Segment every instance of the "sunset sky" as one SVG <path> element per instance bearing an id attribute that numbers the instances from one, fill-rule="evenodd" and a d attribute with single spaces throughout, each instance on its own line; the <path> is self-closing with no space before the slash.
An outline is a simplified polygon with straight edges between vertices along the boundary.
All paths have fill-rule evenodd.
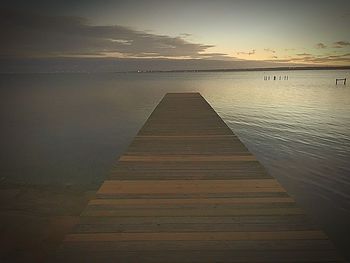
<path id="1" fill-rule="evenodd" d="M 88 1 L 13 1 L 3 1 L 0 19 L 3 39 L 0 45 L 0 58 L 4 61 L 30 61 L 39 60 L 52 61 L 59 60 L 78 61 L 81 66 L 87 61 L 119 61 L 119 67 L 129 69 L 130 61 L 139 61 L 144 69 L 161 69 L 163 62 L 176 64 L 176 68 L 195 67 L 196 62 L 202 68 L 247 67 L 279 66 L 296 64 L 329 65 L 350 65 L 350 1 L 283 1 L 181 1 Z"/>

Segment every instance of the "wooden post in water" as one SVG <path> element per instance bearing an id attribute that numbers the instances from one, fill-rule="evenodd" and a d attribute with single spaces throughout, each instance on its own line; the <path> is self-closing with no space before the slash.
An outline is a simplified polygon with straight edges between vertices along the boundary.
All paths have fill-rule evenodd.
<path id="1" fill-rule="evenodd" d="M 340 78 L 338 79 L 337 77 L 336 81 L 336 85 L 339 83 L 337 82 L 341 82 L 339 81 L 343 82 L 344 85 L 346 85 L 346 80 L 348 79 L 344 78 Z"/>

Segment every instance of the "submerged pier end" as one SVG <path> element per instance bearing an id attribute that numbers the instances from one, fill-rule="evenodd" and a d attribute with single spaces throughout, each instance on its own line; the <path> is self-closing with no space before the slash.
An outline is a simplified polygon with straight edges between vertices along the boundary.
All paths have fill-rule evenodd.
<path id="1" fill-rule="evenodd" d="M 65 239 L 57 255 L 56 262 L 304 262 L 343 262 L 326 235 L 308 220 L 303 210 L 299 208 L 283 187 L 266 172 L 262 166 L 199 93 L 168 93 L 158 105 L 124 154 L 119 158 L 110 175 L 98 191 L 95 199 L 91 201 L 81 215 L 80 222 Z"/>

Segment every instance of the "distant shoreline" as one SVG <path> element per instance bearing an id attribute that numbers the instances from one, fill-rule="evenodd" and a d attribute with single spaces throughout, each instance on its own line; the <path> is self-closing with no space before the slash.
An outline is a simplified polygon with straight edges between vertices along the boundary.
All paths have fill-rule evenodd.
<path id="1" fill-rule="evenodd" d="M 13 74 L 93 74 L 97 73 L 101 74 L 105 73 L 108 74 L 119 73 L 117 74 L 124 73 L 122 74 L 129 73 L 192 73 L 215 72 L 242 72 L 275 71 L 291 71 L 314 70 L 350 70 L 350 66 L 327 66 L 323 67 L 317 66 L 308 66 L 304 67 L 296 66 L 294 67 L 277 67 L 255 68 L 239 68 L 217 69 L 198 69 L 166 70 L 144 70 L 122 71 L 63 71 L 65 70 L 59 71 L 35 72 L 0 72 L 0 75 Z"/>
<path id="2" fill-rule="evenodd" d="M 117 73 L 170 73 L 175 72 L 173 73 L 181 72 L 179 73 L 192 72 L 239 72 L 260 71 L 290 71 L 311 70 L 350 70 L 350 66 L 335 66 L 319 67 L 310 66 L 306 67 L 276 67 L 260 68 L 256 68 L 228 69 L 204 69 L 198 70 L 194 69 L 188 70 L 147 70 L 129 71 L 125 71 L 127 72 L 122 71 L 114 72 Z"/>

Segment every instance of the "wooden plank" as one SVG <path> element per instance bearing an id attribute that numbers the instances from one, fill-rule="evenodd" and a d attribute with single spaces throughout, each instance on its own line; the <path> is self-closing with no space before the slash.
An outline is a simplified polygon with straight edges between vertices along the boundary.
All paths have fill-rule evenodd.
<path id="1" fill-rule="evenodd" d="M 269 224 L 292 225 L 304 225 L 313 226 L 309 218 L 304 215 L 287 215 L 285 216 L 249 216 L 213 217 L 185 217 L 187 216 L 167 217 L 81 217 L 81 224 L 123 224 L 138 225 L 143 224 L 145 225 L 154 224 L 158 225 L 163 224 L 210 224 L 215 225 L 235 223 L 238 224 Z"/>
<path id="2" fill-rule="evenodd" d="M 216 193 L 218 192 L 212 193 L 203 193 L 199 192 L 195 193 L 136 193 L 132 194 L 128 193 L 113 193 L 111 192 L 104 194 L 99 193 L 95 195 L 99 199 L 130 199 L 153 198 L 157 198 L 161 199 L 166 198 L 173 199 L 178 198 L 176 199 L 193 198 L 245 198 L 250 197 L 248 198 L 263 197 L 285 197 L 289 195 L 285 192 L 256 192 L 253 191 L 249 192 L 232 192 L 228 193 L 226 192 Z"/>
<path id="3" fill-rule="evenodd" d="M 223 251 L 228 250 L 232 251 L 249 250 L 260 251 L 283 250 L 288 251 L 301 250 L 299 251 L 308 250 L 332 250 L 336 249 L 325 240 L 298 240 L 298 242 L 287 240 L 279 240 L 275 241 L 265 240 L 253 240 L 255 241 L 247 240 L 222 240 L 218 241 L 214 240 L 194 241 L 183 240 L 179 241 L 169 241 L 165 240 L 157 241 L 152 240 L 147 242 L 141 241 L 108 241 L 102 242 L 98 241 L 84 242 L 68 241 L 71 248 L 80 249 L 87 249 L 95 251 L 160 251 L 158 250 L 167 251 L 196 251 L 200 250 L 204 251 L 208 250 L 215 251 Z"/>
<path id="4" fill-rule="evenodd" d="M 264 263 L 301 262 L 312 263 L 319 262 L 345 262 L 340 259 L 336 251 L 332 250 L 275 250 L 265 251 L 243 250 L 223 250 L 219 251 L 207 250 L 203 250 L 185 251 L 181 250 L 171 251 L 164 251 L 160 250 L 156 251 L 96 251 L 90 250 L 90 253 L 86 253 L 87 249 L 82 250 L 76 249 L 72 251 L 70 250 L 63 251 L 59 260 L 61 262 L 78 262 L 73 259 L 79 259 L 83 262 L 101 262 L 106 263 L 125 262 L 129 262 L 178 263 L 196 263 L 203 262 L 210 263 L 214 262 L 231 263 L 240 263 L 245 262 Z"/>
<path id="5" fill-rule="evenodd" d="M 327 239 L 327 236 L 322 231 L 316 230 L 312 230 L 310 231 L 286 231 L 264 232 L 211 232 L 179 233 L 181 232 L 175 233 L 115 233 L 71 234 L 66 236 L 65 240 L 70 242 L 75 241 L 125 241 L 146 241 L 150 240 L 155 241 L 172 240 L 176 241 L 183 240 L 196 240 L 200 241 L 209 240 L 281 240 L 297 240 L 301 239 L 314 240 L 312 239 L 320 240 Z"/>
<path id="6" fill-rule="evenodd" d="M 80 224 L 72 230 L 72 233 L 108 233 L 121 232 L 136 233 L 169 232 L 201 232 L 205 231 L 209 232 L 228 231 L 232 232 L 241 231 L 252 232 L 275 231 L 294 231 L 317 230 L 317 229 L 314 225 L 309 226 L 305 224 L 291 224 L 275 223 L 277 222 L 268 224 L 258 223 L 252 224 L 236 223 L 218 224 L 216 225 L 212 223 L 204 224 L 177 224 L 173 223 L 169 224 L 144 224 L 146 223 L 134 224 Z"/>
<path id="7" fill-rule="evenodd" d="M 254 215 L 258 216 L 263 215 L 294 215 L 303 214 L 303 211 L 299 208 L 274 208 L 252 209 L 239 209 L 219 208 L 195 209 L 191 208 L 185 209 L 137 209 L 123 209 L 113 210 L 111 209 L 99 210 L 88 208 L 81 215 L 88 216 L 102 216 L 106 217 L 111 216 L 128 217 L 135 216 L 133 217 L 142 216 L 140 217 L 149 216 L 151 217 L 156 216 L 177 216 L 180 214 L 186 216 L 225 216 Z"/>
<path id="8" fill-rule="evenodd" d="M 268 174 L 262 166 L 199 93 L 172 93 L 166 95 L 157 106 L 126 151 L 117 161 L 112 169 L 110 178 L 103 183 L 96 195 L 81 215 L 79 222 L 66 237 L 53 262 L 231 262 L 344 262 L 329 239 L 305 214 L 277 181 Z"/>
<path id="9" fill-rule="evenodd" d="M 171 217 L 167 216 L 163 217 L 109 217 L 83 216 L 79 225 L 74 228 L 74 233 L 85 233 L 132 232 L 176 232 L 229 231 L 254 231 L 252 232 L 267 231 L 298 230 L 317 230 L 317 227 L 312 224 L 303 214 L 297 215 L 261 215 L 257 216 L 253 215 L 229 216 L 223 217 L 218 215 L 210 217 L 181 216 Z"/>
<path id="10" fill-rule="evenodd" d="M 169 139 L 174 138 L 192 138 L 196 139 L 201 138 L 211 138 L 209 139 L 216 138 L 227 138 L 225 137 L 232 138 L 236 138 L 238 137 L 234 134 L 226 134 L 222 135 L 174 135 L 170 136 L 166 135 L 139 135 L 135 136 L 135 140 L 137 140 L 141 138 L 150 139 L 157 138 L 157 139 L 161 138 L 165 138 Z"/>
<path id="11" fill-rule="evenodd" d="M 193 155 L 171 156 L 166 156 L 156 155 L 146 156 L 138 155 L 140 156 L 130 155 L 124 155 L 118 160 L 122 162 L 129 161 L 137 161 L 141 162 L 146 161 L 144 162 L 159 161 L 180 161 L 184 162 L 184 161 L 188 162 L 197 161 L 248 161 L 256 161 L 255 157 L 251 155 L 235 155 L 229 156 L 221 155 L 223 156 L 218 155 L 214 156 L 197 156 Z"/>
<path id="12" fill-rule="evenodd" d="M 184 180 L 170 180 L 172 181 L 164 180 L 109 180 L 105 181 L 99 190 L 98 194 L 118 193 L 119 194 L 132 194 L 136 193 L 140 194 L 144 193 L 146 194 L 150 193 L 159 194 L 169 194 L 174 193 L 178 194 L 185 193 L 191 194 L 192 193 L 214 193 L 247 192 L 284 192 L 284 190 L 275 179 L 251 179 L 249 180 L 190 180 L 192 181 Z"/>
<path id="13" fill-rule="evenodd" d="M 289 197 L 284 197 L 280 198 L 276 197 L 266 197 L 264 198 L 220 198 L 202 199 L 198 198 L 184 199 L 95 199 L 90 201 L 88 205 L 111 205 L 120 207 L 129 206 L 138 207 L 136 206 L 153 205 L 159 207 L 163 205 L 169 206 L 170 205 L 189 205 L 187 204 L 196 205 L 208 205 L 231 204 L 246 204 L 269 203 L 294 203 L 293 199 Z"/>

